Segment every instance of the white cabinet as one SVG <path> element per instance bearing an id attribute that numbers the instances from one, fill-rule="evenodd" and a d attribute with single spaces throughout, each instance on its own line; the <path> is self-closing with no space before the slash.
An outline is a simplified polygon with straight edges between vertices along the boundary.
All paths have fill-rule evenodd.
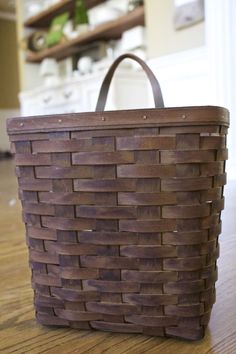
<path id="1" fill-rule="evenodd" d="M 19 96 L 21 107 L 21 113 L 23 116 L 34 115 L 41 115 L 63 113 L 71 113 L 89 111 L 94 111 L 102 81 L 107 71 L 100 72 L 91 74 L 71 79 L 50 87 L 44 86 L 38 88 L 30 91 L 21 92 Z M 143 108 L 148 107 L 149 95 L 147 80 L 143 72 L 128 68 L 120 68 L 114 76 L 109 94 L 106 110 L 120 109 Z"/>

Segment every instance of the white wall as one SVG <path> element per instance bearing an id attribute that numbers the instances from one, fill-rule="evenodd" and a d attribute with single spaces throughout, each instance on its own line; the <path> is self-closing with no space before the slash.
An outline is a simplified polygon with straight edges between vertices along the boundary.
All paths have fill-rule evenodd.
<path id="1" fill-rule="evenodd" d="M 208 63 L 207 60 L 207 51 L 205 46 L 193 49 L 154 59 L 149 60 L 149 65 L 153 70 L 161 85 L 162 90 L 166 107 L 201 105 L 207 105 L 211 104 L 211 97 L 209 93 L 210 84 L 209 79 L 209 74 L 207 68 Z"/>
<path id="2" fill-rule="evenodd" d="M 153 58 L 162 56 L 199 47 L 205 45 L 205 23 L 203 21 L 192 26 L 187 27 L 180 30 L 175 30 L 174 25 L 174 13 L 175 9 L 174 4 L 174 0 L 145 0 L 145 16 L 147 31 L 147 41 L 148 57 Z"/>

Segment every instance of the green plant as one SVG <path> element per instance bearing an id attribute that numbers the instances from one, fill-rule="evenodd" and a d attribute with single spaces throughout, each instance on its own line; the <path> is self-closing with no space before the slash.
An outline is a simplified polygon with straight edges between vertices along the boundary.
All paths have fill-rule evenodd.
<path id="1" fill-rule="evenodd" d="M 88 15 L 84 0 L 76 0 L 75 7 L 75 15 L 74 19 L 75 25 L 88 24 L 89 22 Z"/>
<path id="2" fill-rule="evenodd" d="M 52 46 L 60 42 L 63 36 L 63 28 L 66 22 L 67 22 L 69 18 L 69 14 L 70 13 L 66 12 L 54 18 L 51 23 L 50 29 L 48 33 L 46 38 L 46 42 L 48 47 Z"/>

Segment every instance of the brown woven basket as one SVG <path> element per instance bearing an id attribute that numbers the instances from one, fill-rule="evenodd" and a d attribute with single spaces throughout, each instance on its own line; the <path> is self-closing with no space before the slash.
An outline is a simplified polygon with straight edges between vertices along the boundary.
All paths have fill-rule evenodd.
<path id="1" fill-rule="evenodd" d="M 226 135 L 229 123 L 228 110 L 218 107 L 157 108 L 153 109 L 101 112 L 104 108 L 108 87 L 115 68 L 123 58 L 130 57 L 140 62 L 152 80 L 156 106 L 163 104 L 159 88 L 144 63 L 128 54 L 117 60 L 105 78 L 96 113 L 85 113 L 8 119 L 8 131 L 15 156 L 15 160 L 29 251 L 36 315 L 39 322 L 46 325 L 67 326 L 80 329 L 92 329 L 160 336 L 172 336 L 195 340 L 203 337 L 215 298 L 215 282 L 217 278 L 216 260 L 219 254 L 218 237 L 221 231 L 220 213 L 224 206 L 223 187 L 225 183 Z"/>

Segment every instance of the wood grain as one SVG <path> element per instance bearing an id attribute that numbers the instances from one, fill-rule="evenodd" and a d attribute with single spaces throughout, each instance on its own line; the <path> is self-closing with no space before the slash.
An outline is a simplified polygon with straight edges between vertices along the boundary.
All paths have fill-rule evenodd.
<path id="1" fill-rule="evenodd" d="M 0 187 L 0 205 L 1 209 L 0 218 L 0 240 L 1 244 L 0 253 L 0 275 L 1 285 L 0 296 L 1 300 L 0 337 L 0 352 L 4 354 L 11 353 L 48 353 L 52 354 L 91 353 L 142 354 L 171 353 L 188 354 L 192 352 L 196 354 L 232 354 L 236 352 L 236 308 L 235 304 L 236 294 L 236 269 L 235 252 L 236 246 L 235 217 L 236 207 L 234 202 L 236 194 L 236 182 L 229 181 L 226 191 L 226 207 L 223 213 L 223 232 L 220 238 L 221 253 L 218 261 L 219 273 L 219 279 L 216 284 L 217 290 L 217 299 L 212 311 L 210 323 L 204 340 L 194 342 L 189 342 L 180 340 L 159 338 L 146 335 L 97 332 L 76 329 L 43 327 L 35 321 L 33 306 L 33 293 L 30 282 L 30 271 L 28 267 L 28 252 L 25 243 L 24 228 L 21 218 L 21 207 L 18 200 L 14 205 L 14 199 L 17 195 L 16 181 L 12 162 L 1 162 L 0 167 L 1 182 Z M 171 313 L 175 310 L 174 305 L 169 305 Z M 132 331 L 139 325 L 133 324 Z M 72 296 L 76 293 L 71 290 Z M 151 334 L 151 326 L 148 333 Z"/>

